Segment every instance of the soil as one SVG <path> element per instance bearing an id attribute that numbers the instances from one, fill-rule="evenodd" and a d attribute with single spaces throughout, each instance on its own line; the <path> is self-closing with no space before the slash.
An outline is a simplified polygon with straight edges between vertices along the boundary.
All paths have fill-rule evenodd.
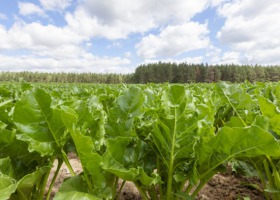
<path id="1" fill-rule="evenodd" d="M 253 200 L 266 200 L 263 194 L 260 190 L 253 186 L 254 184 L 260 186 L 260 181 L 256 178 L 251 178 L 239 175 L 228 171 L 229 172 L 216 174 L 204 187 L 197 196 L 196 200 L 244 200 L 248 199 Z M 121 194 L 120 200 L 141 200 L 142 198 L 134 184 L 130 182 L 126 182 Z M 63 164 L 52 191 L 52 197 L 57 193 L 60 186 L 64 179 L 71 176 L 70 172 L 64 164 Z M 76 174 L 82 173 L 82 168 L 79 159 L 73 154 L 69 155 L 69 160 Z M 53 175 L 56 168 L 57 164 L 55 161 L 51 174 Z M 49 181 L 48 187 L 50 183 Z"/>

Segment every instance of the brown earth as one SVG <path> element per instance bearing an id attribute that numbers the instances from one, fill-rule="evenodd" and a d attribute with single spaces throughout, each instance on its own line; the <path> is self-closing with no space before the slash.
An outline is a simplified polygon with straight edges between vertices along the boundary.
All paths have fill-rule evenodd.
<path id="1" fill-rule="evenodd" d="M 256 187 L 252 187 L 252 184 L 256 184 L 260 186 L 260 181 L 256 178 L 250 178 L 239 175 L 230 172 L 226 172 L 228 173 L 217 174 L 206 184 L 197 197 L 197 200 L 248 200 L 246 199 L 255 200 L 265 200 L 263 193 L 258 189 Z M 121 193 L 120 200 L 141 200 L 142 198 L 134 184 L 127 181 Z M 67 168 L 64 164 L 63 164 L 52 191 L 52 197 L 58 191 L 59 187 L 65 178 L 72 176 Z M 82 173 L 82 168 L 79 159 L 75 155 L 71 155 L 69 160 L 76 174 Z M 53 175 L 55 171 L 57 163 L 55 162 L 51 174 Z"/>

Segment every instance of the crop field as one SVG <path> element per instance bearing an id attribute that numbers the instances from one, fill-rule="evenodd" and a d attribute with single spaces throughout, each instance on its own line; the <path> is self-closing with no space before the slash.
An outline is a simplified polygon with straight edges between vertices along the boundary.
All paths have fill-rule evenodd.
<path id="1" fill-rule="evenodd" d="M 79 200 L 118 199 L 122 186 L 118 187 L 119 180 L 134 182 L 143 199 L 162 200 L 188 200 L 195 199 L 202 188 L 214 175 L 225 170 L 229 165 L 242 168 L 245 174 L 254 173 L 259 177 L 265 199 L 280 200 L 280 144 L 280 82 L 272 83 L 251 83 L 231 84 L 223 82 L 210 84 L 157 84 L 135 85 L 71 84 L 31 84 L 23 82 L 20 83 L 0 83 L 0 200 L 38 200 L 51 198 L 51 191 L 62 164 L 66 165 L 72 176 L 65 180 L 54 197 L 55 200 Z M 82 173 L 75 173 L 67 155 L 73 152 L 78 156 L 82 167 Z M 47 183 L 50 178 L 50 172 L 55 161 L 59 164 L 48 188 Z"/>

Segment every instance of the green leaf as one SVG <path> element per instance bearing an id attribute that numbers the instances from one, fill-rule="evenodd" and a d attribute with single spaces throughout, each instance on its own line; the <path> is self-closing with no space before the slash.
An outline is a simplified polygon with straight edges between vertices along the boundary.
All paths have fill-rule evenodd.
<path id="1" fill-rule="evenodd" d="M 96 150 L 100 150 L 104 144 L 105 131 L 104 125 L 105 127 L 106 114 L 104 110 L 103 111 L 103 106 L 99 101 L 99 100 L 96 96 L 92 96 L 88 98 L 90 99 L 82 100 L 77 100 L 68 105 L 70 107 L 74 110 L 77 115 L 77 119 L 76 126 L 81 127 L 86 131 L 87 135 L 94 139 L 95 147 Z"/>
<path id="2" fill-rule="evenodd" d="M 14 200 L 21 199 L 31 199 L 33 192 L 36 191 L 36 185 L 40 182 L 43 175 L 47 173 L 50 169 L 50 167 L 43 167 L 30 174 L 25 175 L 19 182 L 18 180 L 18 184 L 17 188 L 16 193 L 11 196 L 11 200 L 16 199 Z"/>
<path id="3" fill-rule="evenodd" d="M 72 111 L 68 108 L 64 107 L 63 120 L 63 121 L 65 125 L 68 129 L 75 144 L 77 153 L 81 161 L 82 165 L 85 175 L 86 176 L 89 174 L 93 177 L 94 183 L 93 182 L 94 188 L 105 188 L 106 186 L 106 180 L 103 171 L 100 166 L 102 161 L 102 157 L 98 154 L 94 152 L 93 152 L 95 148 L 92 139 L 88 136 L 83 135 L 76 127 L 75 129 L 75 123 L 77 123 L 78 116 Z M 93 186 L 89 185 L 87 186 L 90 188 Z"/>
<path id="4" fill-rule="evenodd" d="M 203 103 L 201 99 L 196 98 L 191 90 L 186 90 L 184 86 L 180 85 L 170 85 L 163 93 L 161 100 L 161 105 L 162 111 L 158 115 L 153 126 L 153 133 L 148 135 L 150 147 L 155 150 L 159 160 L 161 161 L 160 166 L 160 176 L 166 178 L 162 180 L 167 186 L 166 198 L 169 199 L 179 190 L 181 183 L 176 181 L 185 182 L 189 173 L 193 168 L 191 163 L 194 162 L 195 152 L 194 150 L 197 143 L 201 137 L 214 137 L 214 111 L 212 106 L 208 106 Z"/>
<path id="5" fill-rule="evenodd" d="M 4 174 L 0 173 L 0 200 L 5 200 L 9 199 L 10 195 L 15 192 L 16 188 L 17 188 L 17 184 L 15 180 L 8 176 Z"/>
<path id="6" fill-rule="evenodd" d="M 125 92 L 123 94 L 117 98 L 113 104 L 113 106 L 110 110 L 108 116 L 108 122 L 106 128 L 106 134 L 111 137 L 124 136 L 126 136 L 131 137 L 136 135 L 134 131 L 134 122 L 135 118 L 140 116 L 143 112 L 143 107 L 144 99 L 143 95 L 141 91 L 138 87 L 132 86 Z"/>
<path id="7" fill-rule="evenodd" d="M 29 144 L 29 149 L 31 152 L 34 151 L 40 152 L 41 156 L 48 155 L 52 155 L 59 152 L 58 149 L 63 147 L 66 142 L 66 135 L 64 126 L 62 122 L 61 115 L 62 110 L 51 108 L 51 96 L 42 89 L 35 88 L 34 90 L 25 92 L 20 99 L 16 104 L 14 114 L 14 120 L 17 127 L 20 132 L 21 133 L 17 135 L 17 139 L 25 141 Z"/>
<path id="8" fill-rule="evenodd" d="M 196 148 L 197 158 L 198 156 L 197 165 L 197 169 L 202 177 L 208 175 L 206 174 L 210 172 L 227 161 L 233 158 L 252 158 L 257 157 L 262 155 L 276 157 L 280 157 L 280 148 L 279 144 L 270 133 L 259 127 L 254 125 L 244 128 L 240 127 L 224 127 L 220 129 L 216 136 L 210 139 L 206 139 L 202 140 Z"/>
<path id="9" fill-rule="evenodd" d="M 93 182 L 95 188 L 105 188 L 106 186 L 106 181 L 102 167 L 101 169 L 102 157 L 98 154 L 93 152 L 94 148 L 94 146 L 93 142 L 90 137 L 82 135 L 79 131 L 75 130 L 74 130 L 70 132 L 75 144 L 77 151 L 77 153 L 81 161 L 84 171 L 92 175 L 94 182 L 94 184 Z"/>
<path id="10" fill-rule="evenodd" d="M 50 130 L 47 118 L 52 114 L 50 113 L 44 113 L 49 111 L 47 107 L 50 107 L 50 103 L 51 99 L 43 90 L 37 89 L 34 91 L 29 91 L 23 94 L 20 99 L 16 104 L 14 114 L 14 120 L 17 127 L 21 134 L 18 134 L 17 137 L 20 140 L 26 141 L 29 145 L 29 149 L 32 153 L 32 151 L 36 151 L 40 152 L 43 156 L 46 155 L 50 155 L 54 154 L 55 148 L 55 142 Z"/>
<path id="11" fill-rule="evenodd" d="M 269 119 L 269 123 L 270 127 L 273 131 L 279 135 L 280 135 L 280 112 L 276 105 L 271 102 L 267 99 L 263 97 L 259 97 L 258 99 L 260 108 L 262 112 L 262 114 L 268 118 Z"/>
<path id="12" fill-rule="evenodd" d="M 217 91 L 220 95 L 222 101 L 220 106 L 224 105 L 226 108 L 225 116 L 223 116 L 224 118 L 231 119 L 232 115 L 238 117 L 241 122 L 242 122 L 243 126 L 251 125 L 255 118 L 260 113 L 256 112 L 256 111 L 258 107 L 256 100 L 253 99 L 240 84 L 228 84 L 224 82 L 220 82 L 217 86 Z M 232 114 L 228 112 L 232 110 Z"/>
<path id="13" fill-rule="evenodd" d="M 74 176 L 76 177 L 72 177 L 65 181 L 60 188 L 59 192 L 55 195 L 54 200 L 96 200 L 102 200 L 102 199 L 88 193 L 86 189 L 87 188 L 81 176 Z"/>
<path id="14" fill-rule="evenodd" d="M 0 142 L 1 146 L 0 149 L 3 148 L 4 145 L 7 145 L 13 142 L 15 138 L 16 132 L 16 130 L 10 130 L 6 129 L 7 125 L 4 123 L 0 121 Z"/>
<path id="15" fill-rule="evenodd" d="M 12 165 L 11 160 L 8 156 L 7 158 L 0 159 L 0 172 L 10 177 L 15 178 L 15 175 L 14 170 Z"/>
<path id="16" fill-rule="evenodd" d="M 118 137 L 116 138 L 107 140 L 107 150 L 103 157 L 104 162 L 103 169 L 112 173 L 125 180 L 135 182 L 140 181 L 144 185 L 149 186 L 154 185 L 160 182 L 159 177 L 152 173 L 156 166 L 154 160 L 151 155 L 149 155 L 150 152 L 147 145 L 143 142 L 139 140 L 135 141 L 133 138 L 125 137 Z M 152 177 L 148 176 L 145 171 L 145 170 L 152 174 Z"/>
<path id="17" fill-rule="evenodd" d="M 190 91 L 186 91 L 183 86 L 173 85 L 163 94 L 162 101 L 162 109 L 164 109 L 164 113 L 158 116 L 158 118 L 154 126 L 154 133 L 151 135 L 152 141 L 155 145 L 159 155 L 165 165 L 166 169 L 171 169 L 172 174 L 175 166 L 182 162 L 185 162 L 192 159 L 194 155 L 194 147 L 197 141 L 201 137 L 210 136 L 214 136 L 214 129 L 212 125 L 214 121 L 213 112 L 208 106 L 198 102 Z"/>
<path id="18" fill-rule="evenodd" d="M 0 157 L 6 158 L 8 157 L 12 160 L 15 178 L 18 180 L 20 179 L 27 174 L 28 174 L 34 171 L 39 166 L 43 166 L 48 162 L 49 162 L 46 157 L 42 157 L 38 152 L 31 152 L 31 154 L 28 150 L 28 146 L 25 142 L 17 140 L 15 140 L 15 141 L 8 145 L 3 148 L 0 152 Z"/>

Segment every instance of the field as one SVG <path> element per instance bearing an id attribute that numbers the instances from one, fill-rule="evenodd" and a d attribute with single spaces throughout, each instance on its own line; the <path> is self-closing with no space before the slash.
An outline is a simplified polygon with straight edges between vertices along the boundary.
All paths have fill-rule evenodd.
<path id="1" fill-rule="evenodd" d="M 126 182 L 133 183 L 142 199 L 176 200 L 201 198 L 201 189 L 213 185 L 219 185 L 215 181 L 218 176 L 233 177 L 231 172 L 245 180 L 253 180 L 248 177 L 258 177 L 260 185 L 250 182 L 250 187 L 255 188 L 264 199 L 280 200 L 280 185 L 279 168 L 280 148 L 279 144 L 280 126 L 280 83 L 254 83 L 230 84 L 223 82 L 215 84 L 158 84 L 136 85 L 70 84 L 30 84 L 23 82 L 19 83 L 1 83 L 0 91 L 0 200 L 37 200 L 53 198 L 52 193 L 53 187 L 57 182 L 62 166 L 70 172 L 69 178 L 63 180 L 54 197 L 55 200 L 70 199 L 74 200 L 119 199 Z M 73 153 L 80 164 L 80 170 L 74 170 L 70 161 Z M 249 199 L 246 195 L 237 197 L 241 199 Z M 56 168 L 52 167 L 56 162 Z"/>

